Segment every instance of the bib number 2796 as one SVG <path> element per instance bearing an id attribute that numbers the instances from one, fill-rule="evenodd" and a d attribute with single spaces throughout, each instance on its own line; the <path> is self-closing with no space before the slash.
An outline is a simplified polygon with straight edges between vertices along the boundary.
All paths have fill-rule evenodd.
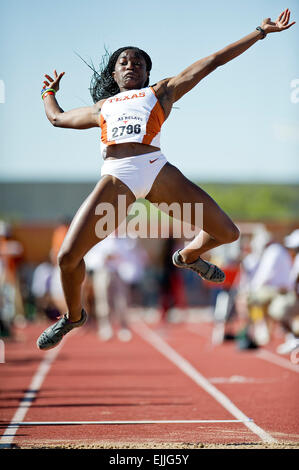
<path id="1" fill-rule="evenodd" d="M 139 124 L 131 125 L 133 124 L 128 124 L 127 126 L 125 125 L 121 125 L 117 127 L 113 127 L 112 130 L 112 138 L 115 139 L 120 137 L 124 137 L 126 135 L 136 134 L 140 134 L 141 130 L 141 125 Z"/>

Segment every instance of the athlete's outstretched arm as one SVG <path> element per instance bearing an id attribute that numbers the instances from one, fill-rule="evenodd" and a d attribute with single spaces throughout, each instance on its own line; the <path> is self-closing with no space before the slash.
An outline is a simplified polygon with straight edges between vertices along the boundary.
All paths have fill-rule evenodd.
<path id="1" fill-rule="evenodd" d="M 254 30 L 253 32 L 213 54 L 194 63 L 180 73 L 176 76 L 166 80 L 163 85 L 166 86 L 168 92 L 174 102 L 178 100 L 200 82 L 205 77 L 218 67 L 225 64 L 238 56 L 244 52 L 259 40 L 263 38 L 263 33 L 258 30 Z M 289 23 L 290 15 L 290 11 L 287 9 L 280 14 L 275 22 L 271 22 L 270 18 L 264 19 L 261 24 L 261 28 L 265 31 L 266 34 L 274 32 L 279 32 L 291 27 L 295 22 Z"/>
<path id="2" fill-rule="evenodd" d="M 99 122 L 100 102 L 99 102 L 92 106 L 83 107 L 64 112 L 56 100 L 55 95 L 47 94 L 43 99 L 47 117 L 52 124 L 57 127 L 77 129 L 86 129 L 99 126 Z M 53 89 L 58 92 L 59 88 L 59 84 L 64 72 L 57 74 L 56 70 L 54 70 L 54 79 L 48 75 L 44 76 L 48 79 L 44 81 L 45 86 Z"/>

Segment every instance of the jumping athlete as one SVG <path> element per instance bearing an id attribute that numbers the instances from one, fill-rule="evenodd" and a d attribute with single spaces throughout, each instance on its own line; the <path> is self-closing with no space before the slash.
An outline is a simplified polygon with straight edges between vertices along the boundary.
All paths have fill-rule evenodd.
<path id="1" fill-rule="evenodd" d="M 38 347 L 44 350 L 56 347 L 67 332 L 84 324 L 87 318 L 81 299 L 81 288 L 85 275 L 84 256 L 93 246 L 101 241 L 95 227 L 100 218 L 95 208 L 101 203 L 111 203 L 115 209 L 114 230 L 123 220 L 118 205 L 118 196 L 125 196 L 126 210 L 139 196 L 153 203 L 170 205 L 176 201 L 182 208 L 184 203 L 194 204 L 203 202 L 203 227 L 197 236 L 184 248 L 174 253 L 173 262 L 177 267 L 192 269 L 203 278 L 216 283 L 223 282 L 225 277 L 221 269 L 200 257 L 206 252 L 222 244 L 231 243 L 239 238 L 239 229 L 208 194 L 189 180 L 174 166 L 170 164 L 160 150 L 160 128 L 171 112 L 173 104 L 193 88 L 204 78 L 219 67 L 243 53 L 258 41 L 265 38 L 267 34 L 282 31 L 291 27 L 295 22 L 289 23 L 290 11 L 286 8 L 273 23 L 268 17 L 252 32 L 238 41 L 192 64 L 176 76 L 164 79 L 149 87 L 149 80 L 152 63 L 147 53 L 136 47 L 123 47 L 112 54 L 107 64 L 99 74 L 95 72 L 91 85 L 91 94 L 95 105 L 64 112 L 59 106 L 55 96 L 64 73 L 57 74 L 55 69 L 53 78 L 46 74 L 42 94 L 46 116 L 54 127 L 81 129 L 100 127 L 103 162 L 100 180 L 76 213 L 62 245 L 58 256 L 62 285 L 68 312 L 53 325 L 47 328 L 37 340 Z M 194 226 L 196 220 L 190 220 Z"/>

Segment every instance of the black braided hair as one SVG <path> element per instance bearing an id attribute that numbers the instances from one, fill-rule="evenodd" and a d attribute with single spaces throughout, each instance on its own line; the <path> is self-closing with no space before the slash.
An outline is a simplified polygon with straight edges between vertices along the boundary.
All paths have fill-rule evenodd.
<path id="1" fill-rule="evenodd" d="M 115 65 L 120 54 L 124 51 L 128 49 L 132 49 L 136 51 L 145 59 L 146 65 L 146 70 L 150 71 L 152 67 L 152 63 L 151 59 L 147 53 L 137 47 L 129 46 L 120 48 L 111 54 L 107 50 L 101 61 L 99 72 L 95 70 L 94 65 L 90 66 L 94 72 L 92 77 L 90 86 L 89 90 L 94 103 L 101 100 L 115 95 L 121 91 L 113 78 L 112 73 L 115 69 Z M 146 88 L 149 84 L 149 78 L 144 85 Z"/>

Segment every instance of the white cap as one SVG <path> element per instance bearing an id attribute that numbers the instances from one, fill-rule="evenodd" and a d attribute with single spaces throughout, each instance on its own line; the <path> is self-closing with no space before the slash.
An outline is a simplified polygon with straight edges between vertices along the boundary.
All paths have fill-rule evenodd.
<path id="1" fill-rule="evenodd" d="M 288 248 L 293 249 L 299 248 L 299 229 L 297 229 L 292 232 L 292 233 L 285 237 L 284 241 L 284 245 Z"/>

